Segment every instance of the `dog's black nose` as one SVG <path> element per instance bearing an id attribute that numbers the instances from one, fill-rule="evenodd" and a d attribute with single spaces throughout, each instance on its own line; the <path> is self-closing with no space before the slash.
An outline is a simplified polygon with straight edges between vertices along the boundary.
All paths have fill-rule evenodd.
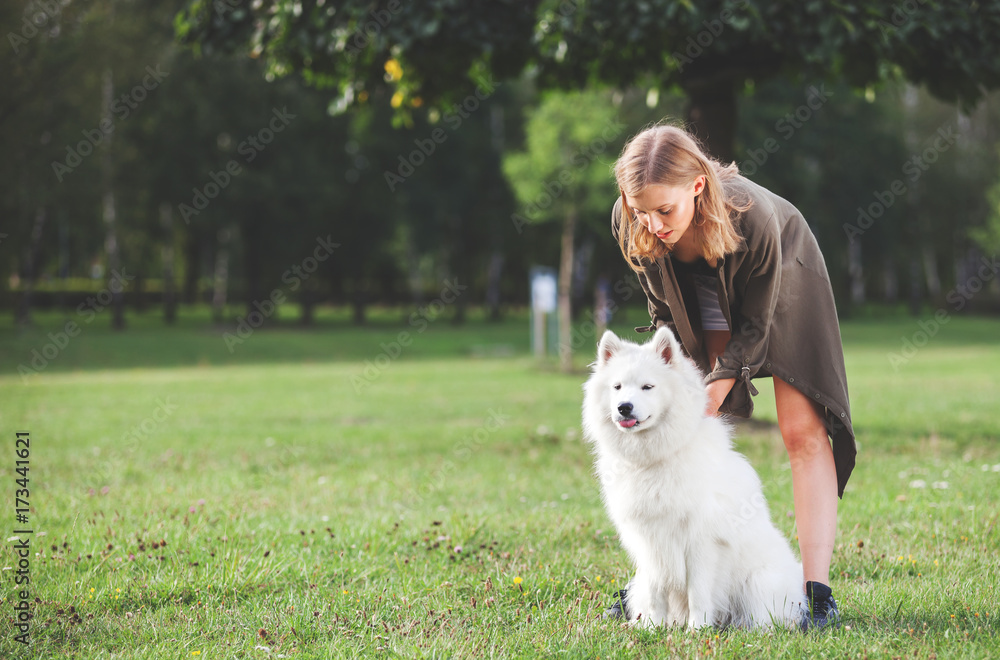
<path id="1" fill-rule="evenodd" d="M 617 409 L 620 414 L 624 416 L 628 416 L 631 415 L 633 408 L 633 404 L 626 402 L 619 404 Z"/>

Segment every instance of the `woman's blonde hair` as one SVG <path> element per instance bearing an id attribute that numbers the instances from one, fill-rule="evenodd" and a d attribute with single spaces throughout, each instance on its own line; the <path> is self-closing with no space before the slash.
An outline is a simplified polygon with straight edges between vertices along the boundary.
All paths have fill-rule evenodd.
<path id="1" fill-rule="evenodd" d="M 736 163 L 725 165 L 707 156 L 696 139 L 683 128 L 666 124 L 658 124 L 643 130 L 628 141 L 614 167 L 615 178 L 620 191 L 622 206 L 622 219 L 617 230 L 617 238 L 623 254 L 633 270 L 640 270 L 642 260 L 655 260 L 669 253 L 669 247 L 646 229 L 626 202 L 626 195 L 637 197 L 647 186 L 659 184 L 671 187 L 690 186 L 699 175 L 706 176 L 704 188 L 695 198 L 694 218 L 688 231 L 695 231 L 706 258 L 711 261 L 733 252 L 742 240 L 733 223 L 733 215 L 745 212 L 753 205 L 748 195 L 737 196 L 725 188 L 740 175 Z"/>

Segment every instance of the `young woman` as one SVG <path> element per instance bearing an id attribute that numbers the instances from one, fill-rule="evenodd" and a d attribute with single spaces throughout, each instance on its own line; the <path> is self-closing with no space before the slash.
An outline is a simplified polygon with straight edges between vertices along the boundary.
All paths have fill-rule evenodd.
<path id="1" fill-rule="evenodd" d="M 681 128 L 659 124 L 636 135 L 626 145 L 614 168 L 620 194 L 612 213 L 612 229 L 627 262 L 636 273 L 647 299 L 652 324 L 636 331 L 654 331 L 664 324 L 672 328 L 685 350 L 706 373 L 705 383 L 709 398 L 709 414 L 725 413 L 748 418 L 752 411 L 753 378 L 771 377 L 774 384 L 778 424 L 790 460 L 798 537 L 810 610 L 803 628 L 836 625 L 839 615 L 828 584 L 836 527 L 837 503 L 854 465 L 856 453 L 838 319 L 825 262 L 814 237 L 799 211 L 788 201 L 740 176 L 735 164 L 724 165 L 706 156 L 694 138 Z M 610 614 L 621 614 L 628 598 L 621 592 Z"/>

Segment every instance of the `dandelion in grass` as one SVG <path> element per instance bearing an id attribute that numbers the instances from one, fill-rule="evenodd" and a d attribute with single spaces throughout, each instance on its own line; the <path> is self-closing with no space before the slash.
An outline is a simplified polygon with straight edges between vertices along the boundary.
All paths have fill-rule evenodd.
<path id="1" fill-rule="evenodd" d="M 522 583 L 523 581 L 522 577 L 516 576 L 513 581 L 515 585 L 518 585 Z"/>

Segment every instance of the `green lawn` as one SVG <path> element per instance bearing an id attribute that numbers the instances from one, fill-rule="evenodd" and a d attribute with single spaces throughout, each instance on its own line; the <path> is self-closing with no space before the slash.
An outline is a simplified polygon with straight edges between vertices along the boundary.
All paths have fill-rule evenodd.
<path id="1" fill-rule="evenodd" d="M 19 333 L 6 316 L 0 323 L 0 418 L 7 458 L 0 462 L 6 506 L 4 540 L 15 530 L 15 431 L 30 431 L 31 649 L 15 642 L 15 543 L 4 542 L 0 657 L 179 658 L 370 657 L 805 657 L 999 657 L 1000 367 L 1000 320 L 953 318 L 904 365 L 894 369 L 888 355 L 920 329 L 914 319 L 866 320 L 843 324 L 855 425 L 861 454 L 841 506 L 832 582 L 846 625 L 833 634 L 637 631 L 597 617 L 629 576 L 629 564 L 603 511 L 589 453 L 578 432 L 581 389 L 595 339 L 584 334 L 576 374 L 563 375 L 527 355 L 527 320 L 519 317 L 491 326 L 475 316 L 462 328 L 437 319 L 420 332 L 397 311 L 379 312 L 367 329 L 351 328 L 341 312 L 323 310 L 316 329 L 302 330 L 291 324 L 258 330 L 231 353 L 221 337 L 236 326 L 212 327 L 203 310 L 187 314 L 176 329 L 165 330 L 156 316 L 132 317 L 126 333 L 111 333 L 106 312 L 73 336 L 35 376 L 17 373 L 66 321 L 55 313 L 38 315 L 39 328 Z M 760 472 L 776 523 L 794 538 L 789 470 L 778 434 L 766 423 L 742 426 L 738 443 Z M 772 388 L 759 380 L 758 420 L 774 421 Z M 616 328 L 627 336 L 643 320 L 636 310 Z"/>

